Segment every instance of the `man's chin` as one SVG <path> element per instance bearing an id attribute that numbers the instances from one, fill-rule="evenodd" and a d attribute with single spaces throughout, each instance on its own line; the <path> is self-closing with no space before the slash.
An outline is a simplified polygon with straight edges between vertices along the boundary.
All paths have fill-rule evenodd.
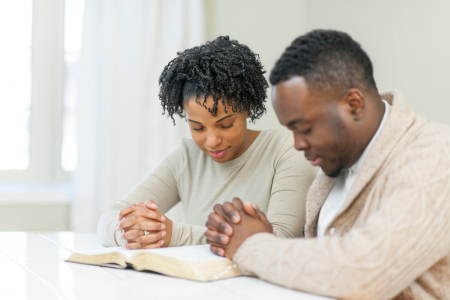
<path id="1" fill-rule="evenodd" d="M 337 178 L 341 173 L 343 169 L 341 168 L 337 168 L 333 170 L 324 170 L 322 167 L 322 171 L 329 177 L 333 178 Z"/>

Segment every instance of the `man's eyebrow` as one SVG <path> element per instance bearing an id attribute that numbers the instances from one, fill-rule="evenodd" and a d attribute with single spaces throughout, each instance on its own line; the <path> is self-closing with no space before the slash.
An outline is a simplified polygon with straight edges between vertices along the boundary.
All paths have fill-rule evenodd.
<path id="1" fill-rule="evenodd" d="M 189 119 L 188 120 L 188 121 L 202 125 L 202 123 Z"/>
<path id="2" fill-rule="evenodd" d="M 215 122 L 215 123 L 219 123 L 219 122 L 223 121 L 223 120 L 235 115 L 236 114 L 233 114 L 229 115 Z"/>
<path id="3" fill-rule="evenodd" d="M 291 121 L 287 124 L 287 127 L 292 126 L 297 123 L 305 122 L 305 119 L 301 117 L 296 119 L 295 119 Z"/>

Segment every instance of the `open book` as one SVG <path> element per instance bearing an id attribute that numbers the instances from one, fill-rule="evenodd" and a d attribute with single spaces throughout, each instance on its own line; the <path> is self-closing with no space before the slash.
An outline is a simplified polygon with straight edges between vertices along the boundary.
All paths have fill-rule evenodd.
<path id="1" fill-rule="evenodd" d="M 118 247 L 106 248 L 76 252 L 72 253 L 66 261 L 87 264 L 112 267 L 123 268 L 130 266 L 136 270 L 141 271 L 145 270 L 157 272 L 165 275 L 199 281 L 211 281 L 233 277 L 241 275 L 240 271 L 229 259 L 218 256 L 212 253 L 209 245 L 200 245 L 198 246 L 189 246 L 139 250 L 131 250 Z"/>

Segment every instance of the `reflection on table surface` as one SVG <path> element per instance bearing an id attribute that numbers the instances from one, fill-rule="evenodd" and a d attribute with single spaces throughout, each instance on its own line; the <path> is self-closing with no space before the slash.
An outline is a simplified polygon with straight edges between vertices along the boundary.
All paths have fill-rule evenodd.
<path id="1" fill-rule="evenodd" d="M 70 263 L 64 261 L 71 252 L 99 248 L 103 247 L 99 242 L 95 234 L 81 234 L 70 232 L 62 232 L 43 234 L 36 234 L 21 232 L 6 232 L 0 234 L 0 299 L 41 299 L 45 300 L 58 299 L 167 299 L 211 299 L 216 300 L 229 299 L 328 299 L 326 298 L 291 290 L 271 284 L 255 278 L 241 277 L 211 282 L 198 282 L 158 275 L 158 274 Z"/>

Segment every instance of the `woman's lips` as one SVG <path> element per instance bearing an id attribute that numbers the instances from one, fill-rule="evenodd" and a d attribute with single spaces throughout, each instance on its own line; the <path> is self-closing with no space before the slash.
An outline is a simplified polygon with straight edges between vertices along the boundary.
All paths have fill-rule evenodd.
<path id="1" fill-rule="evenodd" d="M 228 148 L 225 149 L 217 151 L 209 151 L 210 155 L 213 157 L 218 158 L 223 157 L 226 153 L 228 149 Z"/>

